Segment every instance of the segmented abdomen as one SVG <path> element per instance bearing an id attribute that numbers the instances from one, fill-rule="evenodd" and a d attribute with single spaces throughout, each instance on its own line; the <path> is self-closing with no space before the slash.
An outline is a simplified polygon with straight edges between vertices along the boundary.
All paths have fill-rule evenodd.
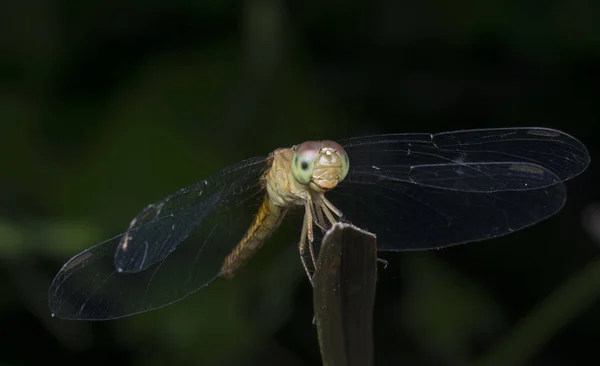
<path id="1" fill-rule="evenodd" d="M 277 229 L 285 215 L 285 209 L 275 205 L 271 202 L 266 194 L 264 199 L 254 220 L 247 232 L 230 254 L 225 259 L 221 268 L 221 274 L 227 278 L 232 278 L 246 263 L 248 259 L 252 256 L 260 249 L 267 238 Z"/>

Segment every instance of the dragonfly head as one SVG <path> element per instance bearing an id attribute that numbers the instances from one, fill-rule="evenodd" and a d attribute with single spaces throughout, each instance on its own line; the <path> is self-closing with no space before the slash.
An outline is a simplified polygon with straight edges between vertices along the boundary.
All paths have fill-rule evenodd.
<path id="1" fill-rule="evenodd" d="M 333 189 L 346 177 L 349 169 L 349 159 L 343 147 L 334 141 L 308 141 L 293 147 L 294 153 L 292 158 L 291 165 L 292 174 L 298 183 L 309 186 L 316 191 L 323 192 Z"/>

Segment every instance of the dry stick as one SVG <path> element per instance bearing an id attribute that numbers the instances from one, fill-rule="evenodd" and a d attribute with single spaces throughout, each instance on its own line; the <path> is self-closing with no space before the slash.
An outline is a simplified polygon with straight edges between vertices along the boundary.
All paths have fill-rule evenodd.
<path id="1" fill-rule="evenodd" d="M 372 323 L 376 281 L 376 236 L 349 224 L 335 224 L 324 236 L 319 255 L 315 274 L 313 295 L 318 334 L 323 364 L 327 366 L 373 366 L 373 328 Z"/>

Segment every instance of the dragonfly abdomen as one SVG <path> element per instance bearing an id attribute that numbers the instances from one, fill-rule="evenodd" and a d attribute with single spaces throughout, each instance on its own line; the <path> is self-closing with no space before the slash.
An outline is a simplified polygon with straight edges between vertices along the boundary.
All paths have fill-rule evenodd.
<path id="1" fill-rule="evenodd" d="M 227 278 L 231 278 L 246 264 L 247 260 L 251 257 L 260 249 L 267 238 L 277 229 L 285 215 L 286 209 L 272 203 L 269 199 L 268 195 L 266 195 L 252 224 L 242 239 L 229 255 L 225 259 L 221 268 L 221 274 Z"/>

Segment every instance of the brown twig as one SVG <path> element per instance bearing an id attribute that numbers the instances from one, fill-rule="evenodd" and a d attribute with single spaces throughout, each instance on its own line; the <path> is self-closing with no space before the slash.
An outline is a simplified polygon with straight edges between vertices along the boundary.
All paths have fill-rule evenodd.
<path id="1" fill-rule="evenodd" d="M 314 281 L 314 304 L 318 334 L 323 364 L 329 366 L 373 365 L 373 333 L 372 322 L 376 280 L 376 236 L 348 224 L 335 224 L 325 235 L 318 258 Z"/>

